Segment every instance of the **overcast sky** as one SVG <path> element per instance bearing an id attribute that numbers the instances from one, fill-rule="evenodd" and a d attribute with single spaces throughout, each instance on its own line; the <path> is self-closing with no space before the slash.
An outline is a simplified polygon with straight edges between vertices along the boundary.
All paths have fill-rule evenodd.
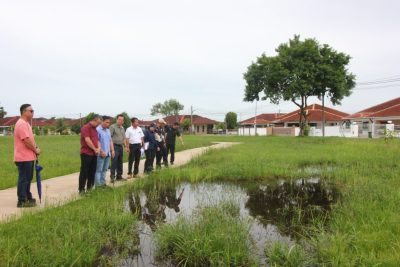
<path id="1" fill-rule="evenodd" d="M 183 1 L 120 0 L 106 1 L 64 0 L 34 1 L 0 0 L 0 103 L 10 115 L 17 115 L 20 104 L 27 102 L 33 104 L 37 116 L 75 117 L 92 111 L 113 115 L 122 111 L 148 119 L 152 104 L 174 97 L 185 105 L 184 113 L 189 113 L 190 106 L 194 105 L 195 113 L 220 120 L 228 110 L 240 113 L 242 120 L 254 114 L 254 103 L 243 102 L 244 86 L 243 74 L 249 64 L 264 52 L 268 55 L 275 55 L 274 49 L 297 33 L 303 38 L 314 38 L 352 56 L 350 69 L 357 77 L 358 82 L 369 81 L 389 77 L 400 77 L 400 1 L 349 1 L 339 0 L 287 1 L 219 0 Z M 377 86 L 367 90 L 357 90 L 337 108 L 345 112 L 354 112 L 372 105 L 400 96 L 400 81 L 387 87 Z M 278 106 L 265 102 L 259 102 L 259 112 L 290 112 L 296 107 L 290 103 L 282 103 Z"/>

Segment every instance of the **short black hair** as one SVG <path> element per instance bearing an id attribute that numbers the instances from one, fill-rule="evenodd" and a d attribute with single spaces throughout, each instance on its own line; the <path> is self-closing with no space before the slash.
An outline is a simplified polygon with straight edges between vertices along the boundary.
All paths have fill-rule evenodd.
<path id="1" fill-rule="evenodd" d="M 104 121 L 107 120 L 111 120 L 113 119 L 109 116 L 106 116 L 106 115 L 102 117 L 103 122 Z"/>
<path id="2" fill-rule="evenodd" d="M 138 122 L 138 118 L 134 117 L 132 118 L 131 119 L 132 124 L 133 123 L 137 120 Z"/>
<path id="3" fill-rule="evenodd" d="M 94 114 L 92 120 L 93 121 L 98 119 L 102 120 L 102 116 L 101 116 L 98 114 Z"/>
<path id="4" fill-rule="evenodd" d="M 175 122 L 174 125 L 179 126 L 180 125 L 179 122 Z"/>
<path id="5" fill-rule="evenodd" d="M 20 106 L 20 114 L 22 115 L 25 110 L 32 105 L 30 104 L 24 104 Z"/>
<path id="6" fill-rule="evenodd" d="M 119 117 L 123 117 L 124 119 L 124 115 L 123 114 L 119 114 L 115 117 L 118 119 Z"/>

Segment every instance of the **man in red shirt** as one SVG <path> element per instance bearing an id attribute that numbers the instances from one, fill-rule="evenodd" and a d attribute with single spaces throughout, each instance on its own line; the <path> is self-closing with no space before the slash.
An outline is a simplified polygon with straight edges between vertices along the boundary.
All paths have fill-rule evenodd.
<path id="1" fill-rule="evenodd" d="M 32 207 L 36 206 L 36 200 L 31 196 L 30 187 L 34 172 L 34 163 L 40 153 L 40 149 L 36 145 L 31 126 L 29 123 L 32 120 L 34 111 L 30 104 L 23 104 L 20 108 L 21 117 L 16 123 L 14 131 L 14 161 L 18 169 L 19 174 L 18 179 L 17 193 L 18 199 L 17 207 L 21 208 L 24 207 Z"/>
<path id="2" fill-rule="evenodd" d="M 79 179 L 79 193 L 82 194 L 85 192 L 85 185 L 86 187 L 86 191 L 90 190 L 94 184 L 97 162 L 97 157 L 100 153 L 100 146 L 99 139 L 96 127 L 100 125 L 102 120 L 100 116 L 96 114 L 91 121 L 82 127 L 81 132 L 81 139 L 80 137 L 81 147 L 80 153 L 81 159 L 81 165 Z"/>

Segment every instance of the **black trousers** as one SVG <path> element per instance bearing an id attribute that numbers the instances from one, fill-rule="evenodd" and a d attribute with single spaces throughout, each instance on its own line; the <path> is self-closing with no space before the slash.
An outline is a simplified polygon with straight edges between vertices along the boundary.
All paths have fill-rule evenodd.
<path id="1" fill-rule="evenodd" d="M 156 150 L 152 149 L 149 149 L 145 151 L 146 158 L 145 163 L 145 168 L 144 172 L 147 173 L 152 171 L 153 169 L 154 161 L 156 153 Z"/>
<path id="2" fill-rule="evenodd" d="M 32 199 L 32 195 L 30 191 L 31 182 L 33 178 L 34 174 L 34 161 L 28 161 L 26 162 L 17 162 L 15 163 L 18 169 L 18 181 L 17 192 L 18 200 L 20 201 L 24 201 L 28 199 Z"/>
<path id="3" fill-rule="evenodd" d="M 90 190 L 94 185 L 95 177 L 97 162 L 97 156 L 88 155 L 84 154 L 81 154 L 81 165 L 79 179 L 79 192 L 83 192 L 85 191 L 85 187 L 86 185 L 86 190 Z"/>
<path id="4" fill-rule="evenodd" d="M 136 175 L 138 174 L 139 170 L 139 166 L 141 155 L 141 144 L 130 144 L 129 147 L 130 151 L 129 156 L 128 171 L 128 175 L 131 175 L 132 173 L 132 168 L 134 162 L 134 170 L 133 174 Z"/>
<path id="5" fill-rule="evenodd" d="M 114 144 L 115 157 L 112 159 L 111 166 L 111 178 L 121 178 L 123 173 L 123 146 Z"/>
<path id="6" fill-rule="evenodd" d="M 165 144 L 163 143 L 159 143 L 158 147 L 161 149 L 156 153 L 156 164 L 159 168 L 161 165 L 161 160 L 163 160 L 164 165 L 167 166 L 168 166 L 167 150 Z"/>
<path id="7" fill-rule="evenodd" d="M 170 153 L 170 162 L 173 163 L 174 163 L 175 157 L 175 143 L 168 144 L 167 142 L 167 162 L 168 160 L 168 156 Z"/>

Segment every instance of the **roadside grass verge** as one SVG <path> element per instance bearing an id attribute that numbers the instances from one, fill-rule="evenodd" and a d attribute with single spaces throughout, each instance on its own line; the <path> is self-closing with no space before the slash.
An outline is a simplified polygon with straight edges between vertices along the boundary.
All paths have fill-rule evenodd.
<path id="1" fill-rule="evenodd" d="M 0 266 L 92 266 L 94 262 L 110 265 L 110 257 L 103 257 L 98 253 L 102 251 L 123 256 L 131 252 L 134 248 L 126 245 L 130 243 L 137 243 L 135 231 L 135 218 L 128 213 L 124 213 L 122 204 L 126 195 L 126 188 L 115 189 L 101 189 L 93 191 L 88 196 L 57 208 L 50 208 L 42 212 L 34 214 L 27 214 L 17 220 L 0 225 Z"/>

